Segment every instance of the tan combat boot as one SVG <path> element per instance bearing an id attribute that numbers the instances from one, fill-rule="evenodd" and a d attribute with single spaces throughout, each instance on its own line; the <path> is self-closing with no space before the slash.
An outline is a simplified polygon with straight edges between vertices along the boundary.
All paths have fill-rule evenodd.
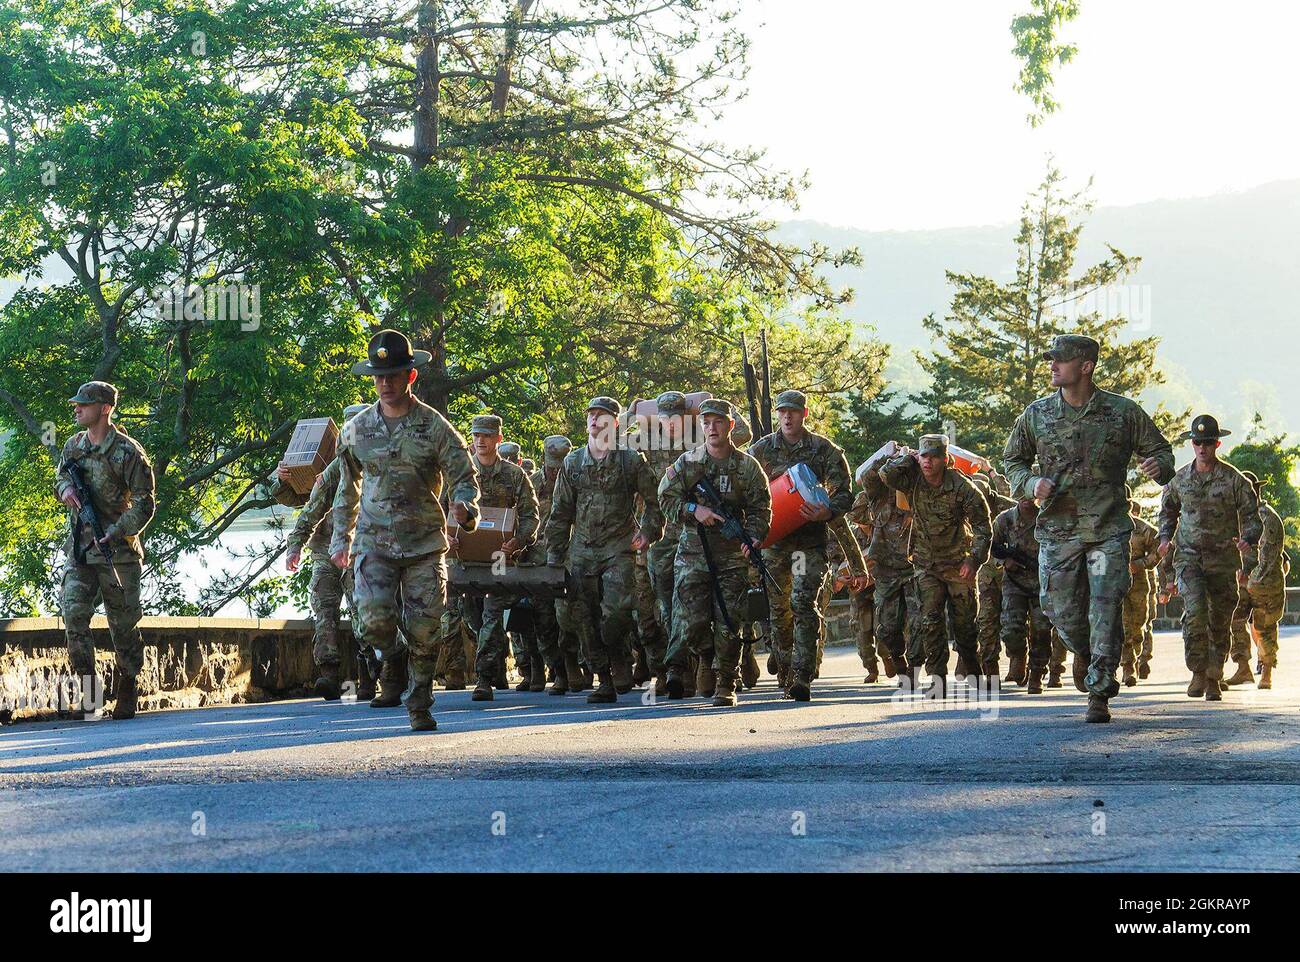
<path id="1" fill-rule="evenodd" d="M 1138 680 L 1133 665 L 1123 665 L 1122 683 L 1124 686 L 1131 687 L 1135 686 Z"/>
<path id="2" fill-rule="evenodd" d="M 876 682 L 879 678 L 879 665 L 877 659 L 873 658 L 867 668 L 867 673 L 864 679 L 864 684 L 871 684 Z"/>
<path id="3" fill-rule="evenodd" d="M 1108 699 L 1100 695 L 1090 694 L 1085 719 L 1086 723 L 1105 723 L 1110 721 L 1111 717 L 1108 706 Z"/>
<path id="4" fill-rule="evenodd" d="M 756 687 L 761 676 L 760 668 L 752 645 L 745 647 L 740 667 L 740 679 L 745 689 L 752 689 Z"/>
<path id="5" fill-rule="evenodd" d="M 464 690 L 466 686 L 467 682 L 465 671 L 463 667 L 459 667 L 448 670 L 444 683 L 446 690 Z"/>
<path id="6" fill-rule="evenodd" d="M 569 689 L 567 681 L 567 671 L 562 664 L 557 666 L 551 686 L 546 692 L 551 695 L 563 695 L 567 693 Z"/>
<path id="7" fill-rule="evenodd" d="M 599 685 L 587 696 L 587 702 L 594 704 L 616 703 L 618 693 L 610 670 L 606 668 L 604 672 L 598 673 Z"/>
<path id="8" fill-rule="evenodd" d="M 686 668 L 682 673 L 683 697 L 688 698 L 694 697 L 696 693 L 696 685 L 699 668 L 699 659 L 691 654 L 688 658 Z"/>
<path id="9" fill-rule="evenodd" d="M 532 666 L 530 683 L 528 691 L 536 693 L 543 692 L 546 688 L 546 667 L 543 659 L 540 656 L 534 659 Z"/>
<path id="10" fill-rule="evenodd" d="M 1148 678 L 1150 674 L 1150 668 L 1149 661 L 1144 660 L 1139 663 L 1138 670 L 1138 678 L 1144 680 Z"/>
<path id="11" fill-rule="evenodd" d="M 811 680 L 805 671 L 793 671 L 788 693 L 789 697 L 795 701 L 808 702 L 811 697 Z"/>
<path id="12" fill-rule="evenodd" d="M 883 650 L 879 652 L 879 658 L 883 672 L 889 678 L 895 678 L 898 672 L 898 669 L 892 657 L 888 651 Z"/>
<path id="13" fill-rule="evenodd" d="M 319 675 L 314 684 L 314 693 L 327 701 L 339 700 L 341 696 L 340 673 L 339 664 L 337 662 L 319 665 Z"/>
<path id="14" fill-rule="evenodd" d="M 1204 696 L 1206 701 L 1221 701 L 1222 699 L 1220 684 L 1218 679 L 1207 676 L 1205 680 L 1205 692 Z"/>
<path id="15" fill-rule="evenodd" d="M 716 687 L 711 706 L 718 707 L 732 707 L 736 706 L 735 685 L 735 670 L 728 671 L 724 669 L 717 673 Z"/>
<path id="16" fill-rule="evenodd" d="M 1197 698 L 1202 697 L 1206 691 L 1206 676 L 1204 671 L 1194 672 L 1186 693 L 1188 697 Z"/>
<path id="17" fill-rule="evenodd" d="M 714 694 L 717 684 L 717 676 L 711 664 L 706 658 L 700 658 L 695 687 L 696 694 L 702 697 L 710 697 Z"/>
<path id="18" fill-rule="evenodd" d="M 611 678 L 617 694 L 625 694 L 631 691 L 634 686 L 633 672 L 630 664 L 625 661 L 616 661 L 611 664 Z"/>
<path id="19" fill-rule="evenodd" d="M 1030 694 L 1040 694 L 1043 690 L 1043 679 L 1044 671 L 1042 667 L 1032 667 L 1028 671 L 1026 692 Z"/>
<path id="20" fill-rule="evenodd" d="M 1007 673 L 1003 680 L 1005 682 L 1021 685 L 1025 684 L 1027 676 L 1027 656 L 1023 654 L 1011 655 L 1009 668 Z"/>
<path id="21" fill-rule="evenodd" d="M 138 696 L 137 677 L 122 675 L 117 679 L 115 704 L 111 714 L 112 720 L 127 720 L 135 717 L 137 708 Z"/>
<path id="22" fill-rule="evenodd" d="M 779 669 L 779 664 L 776 652 L 774 650 L 769 653 L 767 661 L 767 673 L 774 676 L 778 675 Z"/>
<path id="23" fill-rule="evenodd" d="M 1049 668 L 1048 679 L 1045 685 L 1046 688 L 1059 688 L 1063 687 L 1061 679 L 1062 671 L 1060 668 L 1053 666 Z"/>
<path id="24" fill-rule="evenodd" d="M 379 682 L 379 692 L 369 701 L 370 707 L 381 708 L 395 707 L 401 704 L 401 697 L 408 683 L 407 656 L 405 650 L 383 659 Z"/>
<path id="25" fill-rule="evenodd" d="M 586 688 L 584 672 L 575 653 L 565 653 L 563 659 L 568 691 L 579 692 Z"/>
<path id="26" fill-rule="evenodd" d="M 1088 670 L 1088 661 L 1076 654 L 1072 660 L 1072 673 L 1075 686 L 1080 692 L 1087 693 L 1086 681 L 1086 677 Z"/>
<path id="27" fill-rule="evenodd" d="M 1260 675 L 1257 684 L 1257 690 L 1263 690 L 1271 689 L 1272 675 L 1273 666 L 1265 663 L 1261 668 Z"/>
<path id="28" fill-rule="evenodd" d="M 1237 661 L 1237 671 L 1229 678 L 1223 681 L 1224 687 L 1248 684 L 1255 682 L 1255 678 L 1248 661 Z"/>
<path id="29" fill-rule="evenodd" d="M 487 674 L 479 674 L 477 680 L 476 685 L 471 695 L 471 701 L 490 701 L 494 700 L 494 676 Z"/>

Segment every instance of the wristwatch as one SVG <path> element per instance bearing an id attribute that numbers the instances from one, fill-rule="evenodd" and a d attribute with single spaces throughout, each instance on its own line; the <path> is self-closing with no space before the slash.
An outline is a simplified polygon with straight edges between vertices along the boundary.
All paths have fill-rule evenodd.
<path id="1" fill-rule="evenodd" d="M 685 509 L 689 515 L 693 515 L 697 509 L 697 504 L 694 502 L 685 502 Z"/>

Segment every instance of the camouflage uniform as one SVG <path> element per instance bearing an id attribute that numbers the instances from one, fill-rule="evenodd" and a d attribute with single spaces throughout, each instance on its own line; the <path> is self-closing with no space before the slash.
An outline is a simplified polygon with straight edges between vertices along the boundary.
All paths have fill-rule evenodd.
<path id="1" fill-rule="evenodd" d="M 1130 543 L 1130 564 L 1138 567 L 1140 572 L 1132 573 L 1132 584 L 1125 597 L 1123 605 L 1124 645 L 1122 664 L 1126 674 L 1134 671 L 1138 662 L 1142 657 L 1144 634 L 1148 621 L 1150 588 L 1149 575 L 1159 562 L 1157 529 L 1134 513 L 1133 518 L 1134 529 Z"/>
<path id="2" fill-rule="evenodd" d="M 763 549 L 765 561 L 780 589 L 771 591 L 772 624 L 778 665 L 783 674 L 810 682 L 816 669 L 817 646 L 823 624 L 818 599 L 827 571 L 827 522 L 807 522 L 777 543 Z M 798 462 L 806 465 L 829 495 L 832 517 L 844 514 L 852 507 L 853 497 L 848 468 L 842 449 L 824 436 L 805 430 L 801 438 L 790 444 L 778 429 L 753 444 L 748 451 L 760 464 L 770 482 Z M 777 406 L 807 406 L 801 393 L 787 390 L 778 396 Z"/>
<path id="3" fill-rule="evenodd" d="M 115 666 L 119 677 L 135 679 L 143 665 L 143 639 L 137 625 L 142 615 L 140 588 L 144 553 L 138 536 L 155 514 L 155 491 L 153 469 L 141 445 L 111 423 L 102 442 L 93 445 L 86 430 L 77 432 L 64 444 L 55 480 L 55 493 L 60 499 L 74 486 L 63 470 L 69 462 L 80 462 L 95 508 L 107 536 L 112 562 L 111 567 L 94 545 L 94 533 L 72 513 L 69 533 L 63 547 L 66 558 L 62 579 L 61 606 L 71 667 L 78 676 L 96 675 L 94 645 L 89 625 L 96 605 L 102 600 L 115 652 Z M 104 382 L 89 382 L 75 396 L 84 403 L 116 403 L 116 391 Z M 116 570 L 121 587 L 115 582 L 111 571 Z"/>
<path id="4" fill-rule="evenodd" d="M 906 646 L 911 627 L 915 623 L 918 607 L 915 591 L 915 573 L 911 563 L 909 547 L 913 513 L 898 506 L 896 493 L 885 485 L 878 474 L 883 458 L 868 464 L 863 477 L 863 491 L 857 495 L 848 517 L 857 524 L 870 524 L 871 533 L 866 555 L 868 567 L 874 579 L 874 624 L 878 647 L 888 650 L 898 672 L 905 673 L 907 667 Z"/>
<path id="5" fill-rule="evenodd" d="M 1010 658 L 1026 655 L 1026 629 L 1028 624 L 1028 665 L 1031 670 L 1046 670 L 1052 660 L 1053 648 L 1052 626 L 1041 607 L 1038 564 L 1039 546 L 1035 533 L 1036 513 L 1026 514 L 1017 504 L 998 513 L 992 524 L 992 541 L 1023 552 L 1031 559 L 1034 567 L 1009 569 L 1004 565 L 1000 619 L 1000 638 Z M 1058 673 L 1061 668 L 1053 666 Z"/>
<path id="6" fill-rule="evenodd" d="M 1040 509 L 1035 531 L 1040 545 L 1039 568 L 1042 607 L 1067 648 L 1090 663 L 1084 685 L 1091 694 L 1108 699 L 1120 690 L 1115 675 L 1123 649 L 1122 606 L 1131 582 L 1128 564 L 1132 525 L 1125 494 L 1125 475 L 1132 456 L 1157 459 L 1159 484 L 1173 474 L 1173 450 L 1146 413 L 1132 400 L 1097 388 L 1086 404 L 1077 410 L 1066 403 L 1061 390 L 1033 402 L 1015 421 L 1002 458 L 1015 498 L 1032 498 L 1038 479 L 1055 477 L 1059 483 Z"/>
<path id="7" fill-rule="evenodd" d="M 685 673 L 688 651 L 702 658 L 716 656 L 718 696 L 729 696 L 734 690 L 742 644 L 740 633 L 745 618 L 750 562 L 745 558 L 739 541 L 723 538 L 720 526 L 702 527 L 693 518 L 694 486 L 703 476 L 711 479 L 725 503 L 757 545 L 766 536 L 771 517 L 770 493 L 766 476 L 753 457 L 733 448 L 725 459 L 716 459 L 702 446 L 679 456 L 659 484 L 658 495 L 664 517 L 678 520 L 680 531 L 675 566 L 674 598 L 677 608 L 666 658 L 671 672 Z M 716 571 L 716 587 L 725 603 L 725 615 L 718 607 L 704 541 Z"/>
<path id="8" fill-rule="evenodd" d="M 1254 550 L 1246 555 L 1251 565 L 1246 569 L 1247 583 L 1242 588 L 1248 602 L 1246 615 L 1242 615 L 1240 602 L 1237 612 L 1242 624 L 1233 618 L 1233 658 L 1247 664 L 1250 657 L 1250 641 L 1245 622 L 1247 618 L 1256 630 L 1260 649 L 1258 653 L 1260 663 L 1276 668 L 1278 646 L 1277 627 L 1285 608 L 1285 582 L 1289 567 L 1289 560 L 1283 550 L 1285 533 L 1283 523 L 1275 509 L 1261 498 L 1259 512 L 1262 534 Z"/>
<path id="9" fill-rule="evenodd" d="M 979 608 L 974 583 L 959 578 L 959 568 L 968 558 L 977 569 L 989 556 L 991 525 L 987 503 L 975 486 L 956 469 L 946 468 L 938 486 L 931 485 L 922 474 L 919 462 L 912 454 L 901 454 L 888 459 L 878 473 L 887 486 L 905 495 L 913 513 L 910 542 L 911 559 L 916 571 L 919 623 L 913 633 L 907 662 L 914 667 L 924 659 L 927 675 L 945 677 L 948 663 L 948 648 L 945 638 L 945 609 L 950 605 L 957 650 L 968 666 L 978 665 L 976 616 Z M 946 453 L 943 436 L 927 435 L 921 439 L 921 452 Z"/>
<path id="10" fill-rule="evenodd" d="M 1004 568 L 1001 561 L 990 556 L 988 560 L 980 566 L 976 579 L 978 612 L 976 620 L 980 671 L 985 675 L 997 675 L 1000 670 L 1000 647 Z M 1015 502 L 994 492 L 988 479 L 983 474 L 976 474 L 970 478 L 987 502 L 991 518 L 1006 510 L 1015 507 Z"/>
<path id="11" fill-rule="evenodd" d="M 341 437 L 338 452 L 340 476 L 333 512 L 332 554 L 351 549 L 358 639 L 385 659 L 393 656 L 399 623 L 408 641 L 411 685 L 406 704 L 409 712 L 427 712 L 432 704 L 431 686 L 436 665 L 439 629 L 446 604 L 446 524 L 440 498 L 445 481 L 451 500 L 465 503 L 468 512 L 467 531 L 477 526 L 479 493 L 474 468 L 465 441 L 438 411 L 414 398 L 407 414 L 390 430 L 377 403 L 354 417 Z"/>
<path id="12" fill-rule="evenodd" d="M 499 456 L 491 465 L 485 465 L 474 455 L 473 460 L 480 492 L 479 507 L 514 508 L 517 514 L 515 538 L 524 551 L 533 544 L 538 530 L 539 512 L 538 501 L 531 482 L 518 465 Z M 503 620 L 511 599 L 489 592 L 485 597 L 466 599 L 466 607 L 474 609 L 470 613 L 471 623 L 477 626 L 475 669 L 481 686 L 485 681 L 490 688 L 507 656 L 506 641 Z M 474 418 L 473 430 L 480 433 L 492 427 L 491 433 L 498 434 L 500 421 L 491 415 Z"/>
<path id="13" fill-rule="evenodd" d="M 1204 673 L 1207 679 L 1220 680 L 1231 642 L 1231 620 L 1237 600 L 1236 572 L 1240 569 L 1240 554 L 1233 540 L 1239 536 L 1254 545 L 1262 533 L 1258 501 L 1253 487 L 1237 468 L 1219 460 L 1211 471 L 1198 472 L 1194 461 L 1179 470 L 1165 488 L 1160 507 L 1159 540 L 1173 542 L 1177 552 L 1174 568 L 1183 605 L 1182 626 L 1186 666 L 1194 673 Z"/>
<path id="14" fill-rule="evenodd" d="M 857 526 L 849 523 L 849 514 L 834 518 L 829 524 L 829 530 L 834 536 L 834 542 L 828 545 L 828 557 L 830 564 L 827 581 L 825 601 L 821 608 L 823 619 L 834 589 L 841 563 L 846 564 L 848 577 L 858 577 L 868 573 L 862 550 L 869 541 Z M 849 588 L 850 620 L 857 650 L 862 666 L 870 672 L 879 671 L 874 640 L 874 587 L 869 584 L 859 591 Z M 819 668 L 825 631 L 823 626 L 823 639 L 819 647 Z"/>
<path id="15" fill-rule="evenodd" d="M 566 668 L 566 656 L 575 663 L 580 653 L 576 619 L 571 612 L 572 600 L 567 597 L 557 597 L 552 604 L 536 604 L 538 646 L 544 659 L 558 675 Z M 525 556 L 526 564 L 546 564 L 548 544 L 545 537 L 549 520 L 554 489 L 564 458 L 571 449 L 571 444 L 565 436 L 554 435 L 545 438 L 543 464 L 530 478 L 539 499 L 539 530 L 544 535 L 536 541 Z M 580 682 L 575 679 L 568 687 L 579 688 Z"/>
<path id="16" fill-rule="evenodd" d="M 286 543 L 287 553 L 300 553 L 305 547 L 311 556 L 310 602 L 313 619 L 313 661 L 320 666 L 340 664 L 340 654 L 338 641 L 340 614 L 344 596 L 351 593 L 351 572 L 341 570 L 331 561 L 329 548 L 333 533 L 331 509 L 337 494 L 340 472 L 338 459 L 334 458 L 318 477 L 306 504 L 298 516 Z"/>
<path id="17" fill-rule="evenodd" d="M 576 584 L 575 610 L 583 652 L 592 671 L 607 675 L 612 664 L 630 664 L 630 636 L 633 629 L 634 557 L 631 541 L 636 530 L 636 500 L 639 495 L 645 505 L 639 529 L 651 544 L 662 535 L 663 521 L 657 498 L 657 481 L 641 452 L 616 447 L 597 459 L 587 444 L 566 456 L 556 482 L 546 532 L 548 564 L 566 564 Z M 609 398 L 596 398 L 588 408 L 606 410 L 618 416 L 618 403 Z"/>

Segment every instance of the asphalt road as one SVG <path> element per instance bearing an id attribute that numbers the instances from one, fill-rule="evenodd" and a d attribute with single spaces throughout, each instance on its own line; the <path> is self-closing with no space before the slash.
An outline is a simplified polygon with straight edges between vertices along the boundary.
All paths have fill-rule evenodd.
<path id="1" fill-rule="evenodd" d="M 310 701 L 149 713 L 130 721 L 44 723 L 0 728 L 0 871 L 517 870 L 1300 870 L 1300 629 L 1287 629 L 1274 690 L 1233 689 L 1217 704 L 1186 698 L 1180 639 L 1159 634 L 1152 677 L 1113 701 L 1111 725 L 1084 725 L 1084 696 L 1069 687 L 1030 697 L 1013 688 L 990 706 L 903 704 L 884 683 L 865 687 L 856 657 L 841 648 L 829 654 L 811 704 L 783 701 L 768 677 L 734 709 L 712 709 L 704 699 L 644 704 L 638 692 L 611 706 L 587 706 L 584 696 L 500 693 L 494 703 L 470 703 L 469 692 L 437 693 L 438 733 L 412 735 L 403 710 Z"/>

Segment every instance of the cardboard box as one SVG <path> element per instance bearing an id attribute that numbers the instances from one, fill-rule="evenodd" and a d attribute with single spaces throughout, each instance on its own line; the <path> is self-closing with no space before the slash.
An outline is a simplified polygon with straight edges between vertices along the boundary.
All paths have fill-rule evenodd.
<path id="1" fill-rule="evenodd" d="M 514 538 L 517 522 L 517 511 L 512 508 L 481 507 L 478 525 L 474 531 L 463 531 L 450 516 L 448 522 L 448 535 L 459 539 L 459 548 L 449 551 L 450 556 L 466 562 L 492 563 L 505 542 Z"/>
<path id="2" fill-rule="evenodd" d="M 712 393 L 705 391 L 691 392 L 686 394 L 687 406 L 687 415 L 697 416 L 699 412 L 699 407 L 702 402 L 713 397 Z M 635 401 L 632 412 L 634 416 L 642 416 L 646 417 L 657 416 L 658 410 L 655 399 Z"/>
<path id="3" fill-rule="evenodd" d="M 287 450 L 280 464 L 289 470 L 289 486 L 300 495 L 309 494 L 316 479 L 335 456 L 339 431 L 331 417 L 302 419 L 297 422 Z"/>

